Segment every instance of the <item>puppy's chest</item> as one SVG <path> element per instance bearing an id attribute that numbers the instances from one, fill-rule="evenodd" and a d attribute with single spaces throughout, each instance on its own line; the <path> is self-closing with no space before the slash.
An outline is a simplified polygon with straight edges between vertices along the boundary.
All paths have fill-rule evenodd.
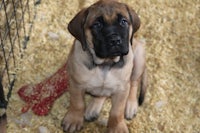
<path id="1" fill-rule="evenodd" d="M 125 89 L 124 88 L 124 84 L 126 83 L 128 75 L 127 74 L 125 78 L 125 76 L 123 73 L 123 71 L 119 69 L 112 69 L 109 67 L 98 67 L 93 69 L 89 71 L 88 71 L 86 76 L 84 75 L 81 76 L 82 80 L 82 85 L 81 85 L 86 91 L 87 92 L 93 94 L 91 95 L 104 96 L 109 96 L 113 93 L 117 91 Z"/>

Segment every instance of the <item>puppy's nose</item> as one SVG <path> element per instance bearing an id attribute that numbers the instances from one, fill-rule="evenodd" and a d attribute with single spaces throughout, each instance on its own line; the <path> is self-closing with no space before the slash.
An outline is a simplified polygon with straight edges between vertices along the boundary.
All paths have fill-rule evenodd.
<path id="1" fill-rule="evenodd" d="M 113 35 L 111 36 L 110 36 L 108 40 L 110 40 L 108 42 L 110 46 L 116 46 L 121 44 L 122 42 L 121 37 L 117 35 Z"/>

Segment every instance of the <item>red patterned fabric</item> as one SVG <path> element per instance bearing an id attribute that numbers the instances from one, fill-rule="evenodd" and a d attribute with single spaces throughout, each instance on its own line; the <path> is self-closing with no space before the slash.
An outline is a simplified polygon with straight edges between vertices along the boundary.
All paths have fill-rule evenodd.
<path id="1" fill-rule="evenodd" d="M 48 78 L 41 82 L 37 84 L 33 85 L 26 85 L 20 88 L 18 92 L 18 93 L 22 100 L 24 100 L 26 103 L 26 107 L 25 105 L 22 109 L 22 112 L 26 112 L 31 108 L 34 113 L 41 116 L 46 115 L 48 114 L 55 100 L 60 96 L 66 91 L 67 91 L 68 85 L 68 79 L 67 75 L 66 64 L 61 68 L 54 74 Z"/>

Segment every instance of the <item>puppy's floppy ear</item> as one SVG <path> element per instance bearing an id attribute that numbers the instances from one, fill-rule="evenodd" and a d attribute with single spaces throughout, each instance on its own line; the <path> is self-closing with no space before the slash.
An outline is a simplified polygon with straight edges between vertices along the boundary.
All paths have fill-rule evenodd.
<path id="1" fill-rule="evenodd" d="M 139 17 L 134 10 L 127 6 L 126 7 L 129 14 L 130 19 L 132 26 L 133 30 L 131 36 L 131 41 L 130 39 L 131 43 L 132 45 L 133 36 L 135 32 L 139 29 L 140 25 L 140 18 Z"/>
<path id="2" fill-rule="evenodd" d="M 68 27 L 69 32 L 78 40 L 81 42 L 83 50 L 86 50 L 87 46 L 87 43 L 85 38 L 85 34 L 84 27 L 88 13 L 89 12 L 88 9 L 83 9 L 69 22 Z"/>

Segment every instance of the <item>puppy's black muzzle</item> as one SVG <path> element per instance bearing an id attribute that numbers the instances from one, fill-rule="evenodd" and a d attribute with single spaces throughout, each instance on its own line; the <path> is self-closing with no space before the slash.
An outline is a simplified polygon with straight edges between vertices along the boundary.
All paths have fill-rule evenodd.
<path id="1" fill-rule="evenodd" d="M 96 55 L 101 58 L 112 58 L 118 56 L 123 56 L 128 54 L 129 48 L 129 30 L 125 28 L 122 28 L 117 24 L 110 25 L 106 24 L 100 31 L 93 30 L 92 34 L 93 32 L 94 39 L 93 37 L 94 48 Z"/>
<path id="2" fill-rule="evenodd" d="M 108 34 L 110 35 L 106 35 L 105 39 L 105 43 L 100 44 L 98 50 L 95 50 L 97 56 L 101 58 L 111 58 L 113 57 L 127 55 L 128 53 L 128 44 L 124 43 L 123 39 L 120 35 L 116 34 Z"/>
<path id="3" fill-rule="evenodd" d="M 108 38 L 108 42 L 109 46 L 114 47 L 120 47 L 118 46 L 122 45 L 122 40 L 120 36 L 113 34 L 113 35 L 106 37 Z"/>
<path id="4" fill-rule="evenodd" d="M 106 38 L 108 45 L 107 46 L 111 57 L 112 56 L 120 56 L 122 54 L 122 50 L 121 52 L 123 46 L 122 45 L 122 40 L 120 36 L 116 34 L 113 34 L 106 37 L 108 38 Z"/>

